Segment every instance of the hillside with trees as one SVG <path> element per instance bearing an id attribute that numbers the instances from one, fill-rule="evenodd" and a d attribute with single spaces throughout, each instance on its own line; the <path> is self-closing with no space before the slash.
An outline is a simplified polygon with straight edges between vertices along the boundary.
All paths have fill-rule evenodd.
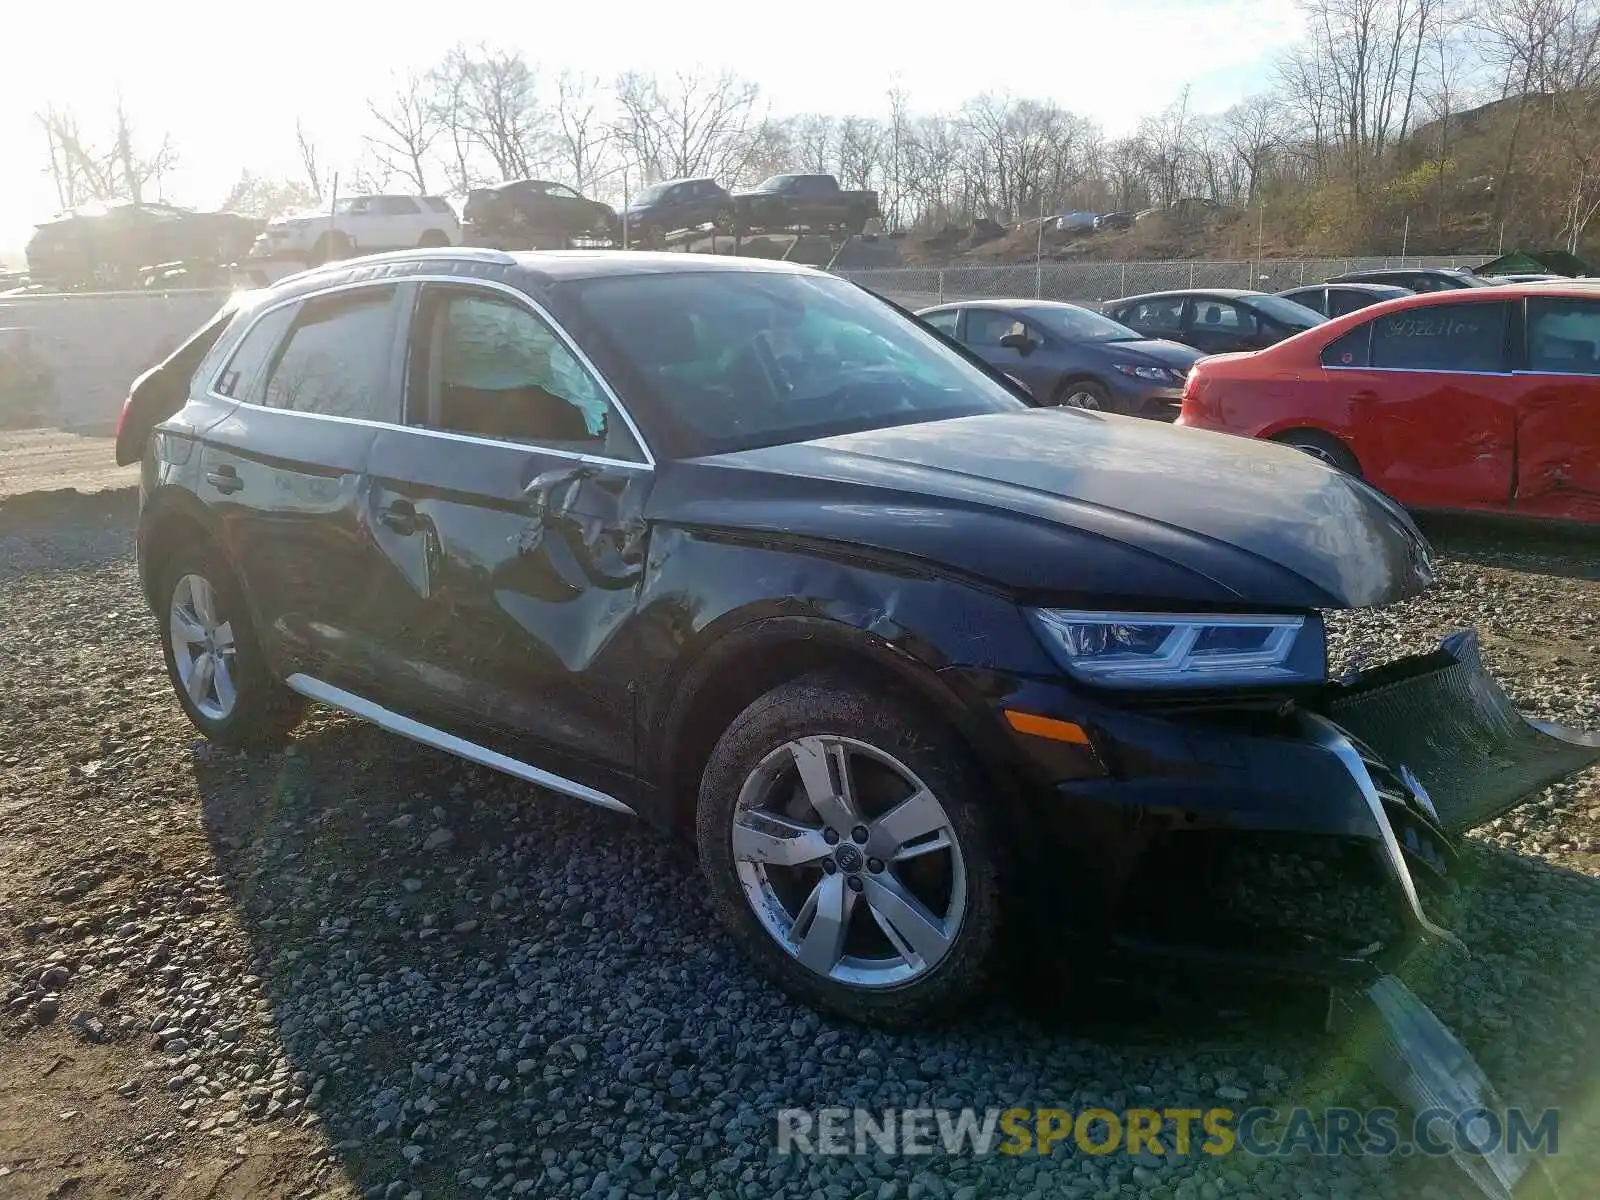
<path id="1" fill-rule="evenodd" d="M 1600 0 L 1300 0 L 1306 36 L 1274 65 L 1271 87 L 1221 112 L 1198 112 L 1187 89 L 1125 136 L 1109 138 L 1097 123 L 1048 99 L 984 94 L 944 114 L 924 112 L 891 78 L 881 114 L 774 114 L 757 83 L 726 73 L 687 70 L 667 77 L 626 71 L 609 81 L 552 71 L 508 49 L 460 46 L 427 71 L 407 73 L 367 102 L 359 160 L 328 164 L 304 123 L 293 129 L 304 173 L 287 180 L 245 171 L 226 203 L 261 217 L 324 198 L 337 165 L 343 191 L 388 189 L 461 195 L 480 183 L 524 176 L 558 179 L 613 204 L 651 180 L 710 174 L 735 187 L 786 170 L 834 173 L 845 187 L 878 190 L 889 231 L 904 234 L 906 260 L 1031 258 L 1039 247 L 1039 214 L 1146 210 L 1184 201 L 1186 208 L 1114 233 L 1043 238 L 1050 257 L 1132 259 L 1367 254 L 1493 253 L 1502 247 L 1593 249 L 1600 176 Z M 71 116 L 51 110 L 51 166 L 65 161 L 76 190 L 124 193 L 172 156 L 168 145 L 134 163 L 120 116 L 107 154 L 61 154 L 78 129 Z M 121 160 L 126 170 L 77 171 L 69 164 Z M 972 238 L 975 223 L 995 236 Z"/>

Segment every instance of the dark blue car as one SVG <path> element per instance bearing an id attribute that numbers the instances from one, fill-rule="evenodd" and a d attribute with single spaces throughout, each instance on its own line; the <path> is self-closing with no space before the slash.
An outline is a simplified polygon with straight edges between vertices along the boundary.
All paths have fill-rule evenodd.
<path id="1" fill-rule="evenodd" d="M 1145 338 L 1132 329 L 1082 307 L 1068 303 L 1036 300 L 996 300 L 952 303 L 920 311 L 918 318 L 957 340 L 990 363 L 1027 385 L 1039 400 L 1054 404 L 1169 420 L 1176 419 L 1188 370 L 1202 354 L 1177 342 Z"/>

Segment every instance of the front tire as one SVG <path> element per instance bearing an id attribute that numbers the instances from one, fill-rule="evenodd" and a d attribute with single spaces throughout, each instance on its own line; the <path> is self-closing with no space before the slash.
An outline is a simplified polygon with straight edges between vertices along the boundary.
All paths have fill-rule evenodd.
<path id="1" fill-rule="evenodd" d="M 696 816 L 700 861 L 717 913 L 741 946 L 771 978 L 797 999 L 864 1023 L 893 1028 L 956 1012 L 983 992 L 1001 956 L 1002 864 L 987 811 L 980 806 L 981 776 L 947 728 L 915 706 L 836 672 L 791 681 L 758 699 L 728 726 L 713 750 L 702 779 Z"/>
<path id="2" fill-rule="evenodd" d="M 1056 393 L 1056 402 L 1059 406 L 1079 408 L 1091 411 L 1111 411 L 1113 407 L 1107 389 L 1096 381 L 1079 379 L 1066 382 L 1059 386 Z"/>
<path id="3" fill-rule="evenodd" d="M 189 719 L 208 740 L 230 749 L 271 749 L 282 745 L 303 716 L 303 700 L 270 674 L 236 578 L 214 546 L 182 547 L 169 554 L 159 569 L 155 593 L 161 605 L 164 661 L 177 698 Z"/>

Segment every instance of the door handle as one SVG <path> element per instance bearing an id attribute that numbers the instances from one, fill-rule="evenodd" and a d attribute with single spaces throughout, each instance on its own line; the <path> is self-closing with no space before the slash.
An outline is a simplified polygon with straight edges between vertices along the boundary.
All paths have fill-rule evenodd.
<path id="1" fill-rule="evenodd" d="M 205 478 L 215 489 L 224 494 L 230 494 L 241 489 L 245 486 L 236 469 L 229 464 L 215 467 L 208 468 L 205 473 Z"/>
<path id="2" fill-rule="evenodd" d="M 419 516 L 414 507 L 409 501 L 397 500 L 379 511 L 378 518 L 381 523 L 402 536 L 412 536 L 418 530 L 420 523 Z"/>

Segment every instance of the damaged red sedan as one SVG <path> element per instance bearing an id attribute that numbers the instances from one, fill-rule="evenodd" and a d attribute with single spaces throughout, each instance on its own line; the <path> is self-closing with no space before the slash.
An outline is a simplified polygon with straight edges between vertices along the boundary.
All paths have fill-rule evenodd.
<path id="1" fill-rule="evenodd" d="M 1412 509 L 1469 511 L 1600 524 L 1600 285 L 1549 283 L 1412 295 L 1354 312 L 1258 353 L 1221 355 L 1197 363 L 1187 382 L 1178 424 L 1273 440 L 1298 448 L 1369 482 Z"/>

